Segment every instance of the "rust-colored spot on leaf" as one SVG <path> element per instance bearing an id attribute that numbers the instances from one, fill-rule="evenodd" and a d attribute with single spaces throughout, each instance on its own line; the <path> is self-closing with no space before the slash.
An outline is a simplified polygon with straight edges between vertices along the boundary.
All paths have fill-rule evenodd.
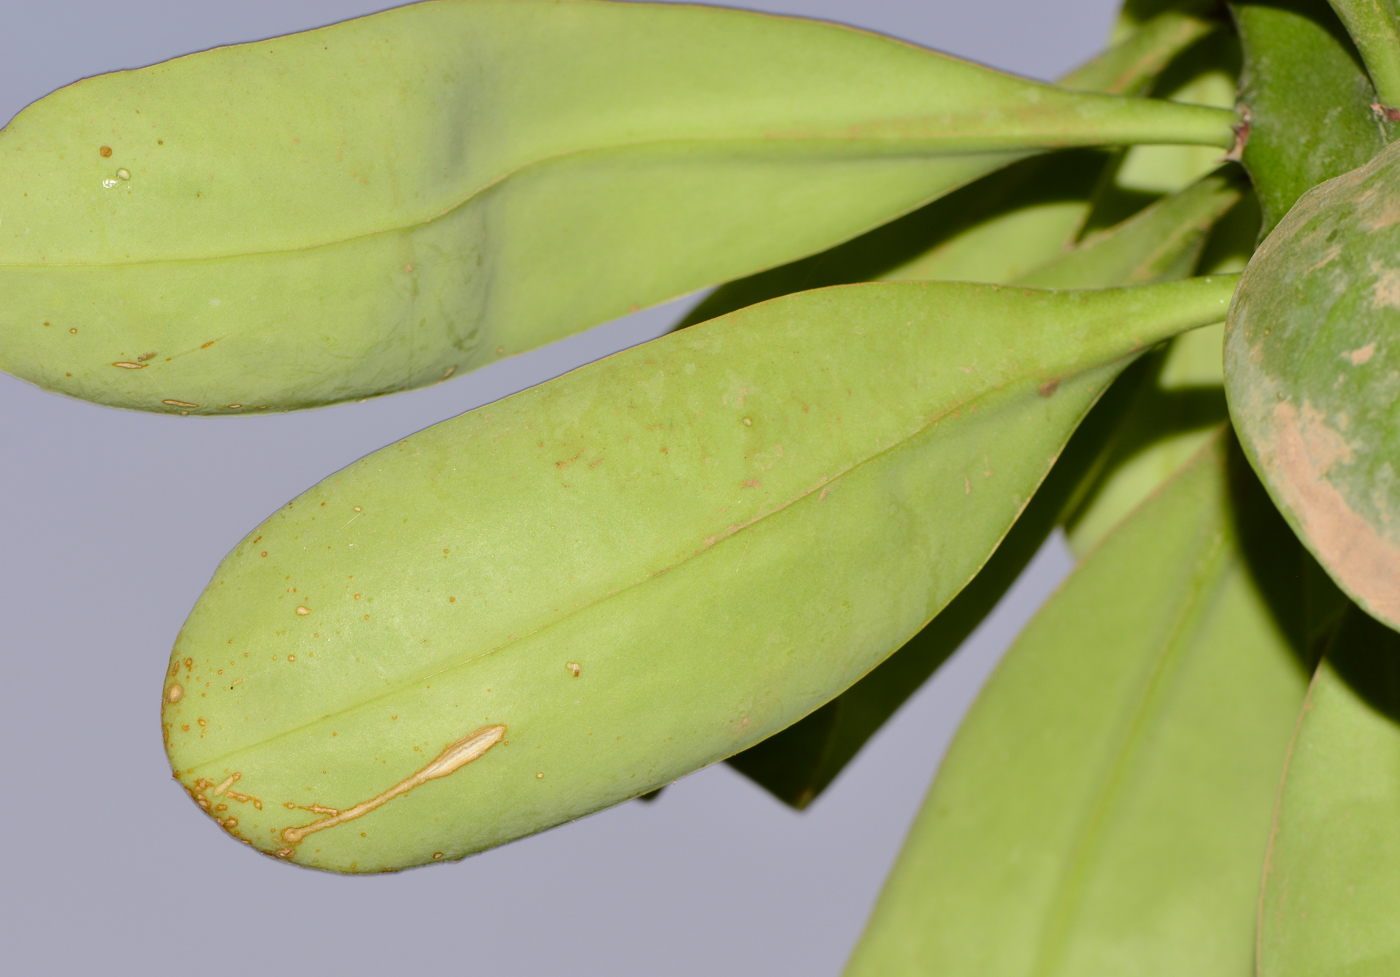
<path id="1" fill-rule="evenodd" d="M 111 147 L 104 145 L 99 147 L 99 155 L 104 158 L 110 158 L 114 152 Z"/>

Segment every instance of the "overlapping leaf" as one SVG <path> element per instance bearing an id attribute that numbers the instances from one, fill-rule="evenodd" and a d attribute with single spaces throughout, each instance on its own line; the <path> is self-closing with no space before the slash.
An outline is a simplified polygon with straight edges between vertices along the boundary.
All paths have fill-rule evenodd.
<path id="1" fill-rule="evenodd" d="M 1077 150 L 1055 153 L 1014 164 L 909 215 L 826 252 L 721 286 L 687 316 L 681 325 L 697 323 L 784 294 L 826 286 L 872 280 L 894 281 L 920 279 L 1007 283 L 1053 259 L 1073 245 L 1082 230 L 1112 153 L 1100 150 Z M 1142 94 L 1155 76 L 1183 50 L 1219 27 L 1189 3 L 1154 15 L 1105 52 L 1059 80 L 1063 87 L 1117 94 Z"/>
<path id="2" fill-rule="evenodd" d="M 1298 638 L 1297 548 L 1242 465 L 1228 465 L 1225 435 L 1219 437 L 1089 555 L 1013 646 L 960 729 L 846 973 L 854 975 L 969 973 L 998 977 L 1098 973 L 1236 975 L 1249 972 L 1253 959 L 1255 906 L 1275 791 L 1307 678 Z"/>
<path id="3" fill-rule="evenodd" d="M 997 555 L 961 595 L 902 650 L 826 707 L 730 760 L 735 767 L 789 804 L 802 808 L 820 793 L 904 700 L 951 654 L 1001 597 L 1081 490 L 1081 482 L 1103 464 L 1097 457 L 1121 420 L 1124 396 L 1116 396 L 1099 423 L 1080 433 L 1071 456 L 1058 462 L 1050 483 L 1036 499 Z M 1022 283 L 1052 287 L 1102 287 L 1183 277 L 1194 266 L 1212 223 L 1241 197 L 1239 175 L 1226 169 L 1151 207 L 1119 227 L 1089 239 L 1026 276 Z M 1148 415 L 1142 426 L 1158 434 L 1172 431 L 1172 423 L 1144 405 L 1135 405 L 1138 414 Z M 1203 330 L 1207 351 L 1213 339 L 1216 358 L 1219 354 L 1219 329 Z M 1217 392 L 1215 422 L 1224 418 L 1223 394 Z M 1101 504 L 1093 510 L 1101 520 L 1107 507 Z M 1176 340 L 1192 341 L 1195 332 Z M 1188 420 L 1200 423 L 1195 411 Z M 1201 349 L 1199 340 L 1188 348 Z"/>
<path id="4" fill-rule="evenodd" d="M 226 48 L 77 83 L 25 109 L 0 136 L 0 366 L 44 386 L 113 405 L 205 413 L 308 406 L 430 383 L 642 306 L 830 246 L 1018 158 L 1047 148 L 1149 141 L 1229 145 L 1232 114 L 1205 107 L 1058 90 L 895 41 L 831 25 L 691 5 L 479 1 L 417 4 L 303 34 Z"/>
<path id="5" fill-rule="evenodd" d="M 164 727 L 178 779 L 205 805 L 232 783 L 247 798 L 227 831 L 299 863 L 344 871 L 378 871 L 467 854 L 645 792 L 762 739 L 833 698 L 914 634 L 966 584 L 996 547 L 1103 386 L 1142 348 L 1224 314 L 1233 276 L 1112 290 L 1058 293 L 952 283 L 869 284 L 802 293 L 667 336 L 412 436 L 332 476 L 270 518 L 226 558 L 180 634 L 165 685 Z M 428 761 L 476 730 L 501 726 L 505 741 L 454 774 L 422 782 Z M 364 814 L 355 824 L 312 825 L 348 811 Z"/>
<path id="6" fill-rule="evenodd" d="M 1260 913 L 1259 974 L 1263 977 L 1345 974 L 1349 977 L 1384 977 L 1400 970 L 1400 811 L 1400 636 L 1353 608 L 1339 632 L 1315 678 L 1299 722 L 1279 800 Z"/>

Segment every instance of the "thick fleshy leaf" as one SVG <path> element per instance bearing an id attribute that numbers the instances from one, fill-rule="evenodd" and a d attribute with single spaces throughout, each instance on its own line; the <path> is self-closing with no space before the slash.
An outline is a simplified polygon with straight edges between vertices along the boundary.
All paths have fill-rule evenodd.
<path id="1" fill-rule="evenodd" d="M 1298 549 L 1242 464 L 1231 465 L 1222 435 L 1087 557 L 1011 648 L 959 731 L 848 968 L 848 975 L 975 974 L 1000 977 L 1122 973 L 1235 976 L 1249 972 L 1253 960 L 1255 907 L 1274 798 L 1307 675 L 1294 644 L 1297 572 Z"/>
<path id="2" fill-rule="evenodd" d="M 1260 977 L 1312 977 L 1323 974 L 1353 977 L 1388 977 L 1400 971 L 1400 850 L 1400 636 L 1353 608 L 1341 627 L 1314 679 L 1290 754 L 1271 839 L 1259 923 Z"/>
<path id="3" fill-rule="evenodd" d="M 1008 530 L 1099 391 L 1142 348 L 1222 316 L 1236 279 L 1226 276 L 1116 290 L 1056 293 L 955 283 L 865 284 L 799 294 L 672 334 L 414 435 L 335 474 L 269 518 L 226 557 L 180 634 L 164 685 L 164 727 L 174 772 L 201 805 L 214 805 L 231 788 L 250 798 L 223 827 L 252 844 L 302 864 L 344 871 L 378 871 L 464 855 L 632 797 L 747 747 L 824 704 L 910 638 L 969 581 Z"/>
<path id="4" fill-rule="evenodd" d="M 651 303 L 830 246 L 1015 159 L 1050 147 L 1144 142 L 1228 144 L 1233 114 L 1208 107 L 1063 91 L 875 35 L 828 24 L 691 5 L 473 1 L 416 4 L 299 35 L 225 48 L 77 83 L 25 109 L 0 135 L 0 366 L 40 385 L 113 405 L 206 413 L 309 406 L 427 384 Z"/>
<path id="5" fill-rule="evenodd" d="M 1250 132 L 1242 155 L 1262 204 L 1264 233 L 1272 229 L 1301 195 L 1317 184 L 1340 175 L 1368 161 L 1385 146 L 1385 134 L 1371 107 L 1377 96 L 1346 32 L 1325 0 L 1292 0 L 1284 2 L 1232 2 L 1245 56 L 1240 98 L 1251 114 Z"/>
<path id="6" fill-rule="evenodd" d="M 780 295 L 827 286 L 873 280 L 894 281 L 922 279 L 1006 283 L 1040 265 L 1072 245 L 1081 230 L 1111 154 L 1103 151 L 1077 150 L 1046 155 L 1014 164 L 923 208 L 831 250 L 720 286 L 685 317 L 680 326 L 691 325 Z M 1218 26 L 1198 13 L 1170 10 L 1155 16 L 1111 48 L 1059 80 L 1063 87 L 1117 94 L 1142 94 L 1163 67 L 1185 48 Z"/>
<path id="7" fill-rule="evenodd" d="M 1340 587 L 1377 618 L 1400 629 L 1400 481 L 1395 470 L 1400 451 L 1400 345 L 1395 339 L 1400 321 L 1400 146 L 1392 146 L 1370 163 L 1307 192 L 1259 248 L 1244 275 L 1226 330 L 1225 373 L 1230 409 L 1246 451 L 1285 516 Z"/>
<path id="8" fill-rule="evenodd" d="M 1107 423 L 1090 424 L 1056 467 L 1055 473 L 989 564 L 954 601 L 900 651 L 825 707 L 730 760 L 736 768 L 789 804 L 804 808 L 830 783 L 873 734 L 971 632 L 1006 591 L 1074 500 L 1100 461 L 1123 409 L 1122 397 L 1110 397 L 1096 409 Z M 1216 174 L 1184 192 L 1159 202 L 1115 230 L 1100 234 L 1044 266 L 1028 283 L 1054 287 L 1104 287 L 1132 282 L 1184 277 L 1194 265 L 1212 221 L 1239 199 L 1241 189 L 1235 173 Z M 1221 332 L 1213 327 L 1184 335 L 1174 342 L 1190 341 L 1197 333 L 1208 333 L 1206 349 L 1213 347 L 1217 374 Z M 1216 388 L 1214 423 L 1225 419 L 1224 397 Z M 1143 414 L 1149 405 L 1133 404 Z M 1201 444 L 1198 437 L 1187 457 Z M 1177 366 L 1172 379 L 1185 371 Z"/>

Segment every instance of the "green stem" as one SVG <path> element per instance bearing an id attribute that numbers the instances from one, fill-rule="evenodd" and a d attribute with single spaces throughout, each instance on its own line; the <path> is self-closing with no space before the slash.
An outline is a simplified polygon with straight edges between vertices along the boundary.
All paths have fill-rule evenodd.
<path id="1" fill-rule="evenodd" d="M 1391 0 L 1328 0 L 1343 23 L 1361 55 L 1381 103 L 1386 107 L 1400 107 L 1400 32 L 1397 28 L 1395 11 Z"/>

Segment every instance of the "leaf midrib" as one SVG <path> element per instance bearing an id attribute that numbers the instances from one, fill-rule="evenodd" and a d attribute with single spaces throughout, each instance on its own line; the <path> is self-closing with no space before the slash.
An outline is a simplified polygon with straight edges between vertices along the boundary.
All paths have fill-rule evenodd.
<path id="1" fill-rule="evenodd" d="M 1126 724 L 1121 725 L 1121 739 L 1106 774 L 1101 779 L 1063 871 L 1050 898 L 1051 919 L 1042 934 L 1032 973 L 1038 977 L 1049 977 L 1062 962 L 1089 882 L 1089 864 L 1099 848 L 1134 761 L 1143 747 L 1151 719 L 1169 681 L 1184 663 L 1196 632 L 1191 626 L 1199 622 L 1216 590 L 1215 584 L 1224 577 L 1230 566 L 1228 555 L 1230 540 L 1228 528 L 1215 527 L 1213 540 L 1201 551 L 1188 588 L 1190 594 L 1167 631 Z"/>
<path id="2" fill-rule="evenodd" d="M 791 145 L 804 142 L 828 146 L 855 145 L 859 144 L 908 146 L 913 150 L 907 153 L 875 152 L 865 156 L 837 156 L 838 159 L 866 159 L 929 155 L 944 157 L 969 156 L 1029 155 L 1061 147 L 1046 145 L 991 147 L 975 149 L 948 149 L 934 153 L 917 151 L 919 146 L 938 146 L 944 141 L 938 136 L 774 136 L 762 138 L 704 138 L 649 140 L 617 143 L 574 149 L 528 161 L 473 189 L 466 196 L 430 217 L 332 240 L 297 247 L 273 248 L 189 258 L 161 258 L 102 261 L 0 262 L 0 269 L 95 268 L 209 262 L 309 252 L 426 227 L 459 211 L 511 179 L 531 169 L 593 154 L 624 153 L 651 148 L 671 146 L 681 150 L 692 147 L 729 147 L 762 146 L 785 143 Z"/>
<path id="3" fill-rule="evenodd" d="M 797 503 L 824 488 L 828 488 L 850 473 L 878 461 L 884 456 L 900 449 L 949 417 L 956 419 L 965 409 L 1014 385 L 1039 376 L 1037 371 L 1021 370 L 995 386 L 986 388 L 974 395 L 958 401 L 932 416 L 904 437 L 841 470 L 726 533 L 723 537 L 711 546 L 702 546 L 668 565 L 585 603 L 577 605 L 558 617 L 484 652 L 402 679 L 393 687 L 262 740 L 234 748 L 198 763 L 200 767 L 216 763 L 241 752 L 259 748 L 398 693 L 416 684 L 465 666 L 513 646 L 535 635 L 561 624 L 610 599 L 644 585 L 651 580 L 687 564 L 700 555 L 714 550 L 747 529 Z M 1108 363 L 1085 367 L 1080 374 L 1115 362 L 1111 359 Z M 1136 354 L 1130 352 L 1118 359 L 1125 360 Z"/>

